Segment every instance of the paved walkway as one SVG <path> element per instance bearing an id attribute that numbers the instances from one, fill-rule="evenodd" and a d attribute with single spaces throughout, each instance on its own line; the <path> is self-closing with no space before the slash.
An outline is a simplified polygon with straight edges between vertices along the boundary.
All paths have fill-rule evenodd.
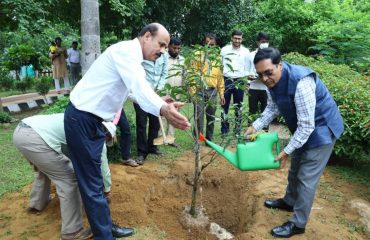
<path id="1" fill-rule="evenodd" d="M 3 109 L 4 111 L 9 112 L 17 112 L 28 109 L 40 106 L 46 103 L 44 97 L 34 92 L 35 93 L 30 93 L 19 95 L 17 95 L 1 98 Z M 61 94 L 57 94 L 56 90 L 50 90 L 46 97 L 48 103 L 52 103 L 60 97 L 69 94 L 65 91 L 63 89 Z"/>

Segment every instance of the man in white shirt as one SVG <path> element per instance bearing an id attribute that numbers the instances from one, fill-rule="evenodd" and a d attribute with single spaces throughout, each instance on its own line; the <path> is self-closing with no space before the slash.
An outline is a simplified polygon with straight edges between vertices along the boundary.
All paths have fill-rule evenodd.
<path id="1" fill-rule="evenodd" d="M 79 79 L 80 69 L 81 71 L 80 58 L 80 51 L 77 49 L 78 45 L 77 41 L 73 41 L 72 43 L 72 47 L 67 50 L 68 57 L 67 60 L 67 64 L 68 64 L 71 77 L 71 85 L 76 85 Z"/>
<path id="2" fill-rule="evenodd" d="M 184 104 L 177 102 L 167 103 L 155 93 L 145 79 L 145 72 L 141 64 L 144 59 L 154 61 L 164 53 L 169 43 L 169 33 L 163 26 L 157 23 L 152 23 L 143 28 L 134 40 L 120 42 L 111 46 L 98 57 L 71 93 L 70 102 L 65 113 L 65 128 L 66 138 L 70 153 L 70 157 L 74 167 L 81 195 L 95 240 L 111 240 L 116 236 L 112 235 L 112 224 L 108 204 L 102 193 L 103 182 L 100 170 L 100 158 L 105 138 L 102 121 L 113 121 L 116 112 L 121 109 L 129 94 L 134 97 L 142 109 L 156 116 L 162 115 L 174 126 L 181 129 L 187 129 L 191 126 L 186 118 L 176 110 Z M 122 228 L 120 237 L 132 235 L 132 230 Z"/>
<path id="3" fill-rule="evenodd" d="M 244 83 L 248 74 L 248 60 L 249 50 L 242 45 L 243 37 L 243 33 L 237 29 L 232 32 L 231 38 L 232 44 L 227 45 L 221 49 L 221 53 L 223 65 L 223 73 L 225 84 L 225 94 L 224 92 L 225 103 L 223 106 L 222 120 L 221 125 L 221 133 L 224 135 L 228 133 L 229 129 L 229 123 L 227 117 L 231 100 L 231 96 L 233 96 L 233 103 L 236 104 L 236 108 L 235 112 L 236 120 L 234 131 L 236 133 L 240 133 L 241 114 L 239 114 L 243 100 L 244 92 L 240 87 L 245 85 Z"/>
<path id="4" fill-rule="evenodd" d="M 266 93 L 267 88 L 258 77 L 253 61 L 256 54 L 259 49 L 263 49 L 269 47 L 269 38 L 268 34 L 264 32 L 259 32 L 256 38 L 256 41 L 258 48 L 254 51 L 250 53 L 249 58 L 249 67 L 250 67 L 248 79 L 251 81 L 250 84 L 248 93 L 249 95 L 249 113 L 254 114 L 258 113 L 258 106 L 260 103 L 260 112 L 263 112 L 267 105 L 267 91 Z"/>

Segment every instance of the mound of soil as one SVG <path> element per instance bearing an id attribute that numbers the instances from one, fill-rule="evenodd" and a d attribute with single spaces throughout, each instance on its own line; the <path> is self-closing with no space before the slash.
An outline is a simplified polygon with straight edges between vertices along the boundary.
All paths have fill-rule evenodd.
<path id="1" fill-rule="evenodd" d="M 184 208 L 190 205 L 192 188 L 191 187 L 194 165 L 194 155 L 190 152 L 186 152 L 183 156 L 175 159 L 150 159 L 141 167 L 134 168 L 115 164 L 110 164 L 112 175 L 112 201 L 110 205 L 112 218 L 115 223 L 136 228 L 136 234 L 128 239 L 176 239 L 217 239 L 217 237 L 209 232 L 209 225 L 214 222 L 235 236 L 235 239 L 273 239 L 269 233 L 272 227 L 279 225 L 288 220 L 291 213 L 263 208 L 263 202 L 266 198 L 283 197 L 288 169 L 267 171 L 242 172 L 235 168 L 225 160 L 220 157 L 203 172 L 202 184 L 198 203 L 202 208 L 209 222 L 202 225 L 190 225 L 184 219 Z M 325 172 L 321 180 L 312 211 L 310 221 L 304 234 L 293 239 L 370 239 L 366 227 L 366 219 L 359 213 L 358 206 L 365 206 L 369 209 L 370 203 L 361 199 L 359 193 L 364 190 L 341 181 Z M 59 239 L 60 233 L 60 216 L 59 201 L 55 194 L 48 207 L 38 215 L 27 213 L 29 185 L 17 193 L 8 194 L 0 200 L 0 239 Z M 205 163 L 213 153 L 207 148 L 203 148 L 202 153 Z M 358 204 L 352 208 L 353 200 L 360 201 L 362 205 Z"/>

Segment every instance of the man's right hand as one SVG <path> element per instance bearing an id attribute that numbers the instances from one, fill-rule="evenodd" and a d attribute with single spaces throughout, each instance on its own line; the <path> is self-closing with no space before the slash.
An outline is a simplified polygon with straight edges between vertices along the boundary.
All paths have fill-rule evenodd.
<path id="1" fill-rule="evenodd" d="M 249 126 L 251 127 L 248 127 L 244 134 L 243 134 L 245 137 L 252 134 L 256 133 L 257 131 L 253 126 Z"/>
<path id="2" fill-rule="evenodd" d="M 160 115 L 166 117 L 166 118 L 170 124 L 177 128 L 184 130 L 189 129 L 191 125 L 187 118 L 180 113 L 179 114 L 178 109 L 182 107 L 184 104 L 180 102 L 173 102 L 171 103 L 163 104 L 160 110 Z"/>

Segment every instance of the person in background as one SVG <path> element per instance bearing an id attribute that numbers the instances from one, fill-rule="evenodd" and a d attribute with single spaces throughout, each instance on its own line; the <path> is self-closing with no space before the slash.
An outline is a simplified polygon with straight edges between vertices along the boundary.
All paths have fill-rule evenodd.
<path id="1" fill-rule="evenodd" d="M 67 52 L 65 48 L 61 46 L 62 41 L 60 37 L 55 37 L 55 42 L 57 50 L 53 53 L 49 51 L 49 56 L 52 61 L 52 69 L 53 77 L 55 85 L 55 88 L 58 94 L 61 94 L 60 83 L 59 81 L 62 77 L 64 81 L 64 87 L 66 92 L 69 93 L 70 87 L 66 62 L 66 58 L 68 57 Z M 51 48 L 49 49 L 53 49 L 55 48 Z"/>
<path id="2" fill-rule="evenodd" d="M 77 41 L 73 41 L 72 43 L 72 47 L 67 50 L 67 52 L 68 56 L 67 61 L 69 68 L 71 78 L 71 85 L 76 85 L 79 79 L 80 71 L 81 71 L 80 58 L 80 51 L 77 49 L 78 45 Z"/>
<path id="3" fill-rule="evenodd" d="M 197 94 L 199 100 L 194 107 L 197 114 L 197 123 L 198 131 L 203 133 L 204 125 L 204 115 L 206 115 L 206 138 L 211 141 L 213 139 L 214 127 L 215 115 L 217 104 L 217 94 L 219 94 L 220 100 L 220 104 L 223 105 L 225 104 L 224 91 L 225 88 L 222 73 L 221 67 L 216 65 L 216 61 L 212 62 L 208 59 L 207 54 L 203 52 L 198 52 L 199 58 L 195 64 L 197 69 L 200 69 L 205 77 L 204 79 L 205 85 L 205 89 L 201 87 L 196 89 L 191 88 L 191 94 Z M 203 44 L 212 47 L 217 47 L 216 35 L 212 33 L 207 33 L 204 38 Z"/>
<path id="4" fill-rule="evenodd" d="M 190 128 L 190 122 L 177 110 L 184 105 L 178 102 L 170 102 L 168 98 L 161 98 L 152 89 L 145 79 L 145 71 L 142 65 L 144 59 L 154 62 L 159 57 L 164 54 L 170 40 L 168 31 L 159 23 L 151 23 L 143 28 L 135 39 L 114 44 L 107 48 L 94 62 L 75 87 L 71 93 L 70 101 L 65 113 L 64 123 L 67 143 L 69 148 L 70 156 L 76 175 L 81 195 L 87 215 L 95 240 L 113 240 L 112 223 L 108 204 L 102 192 L 103 186 L 103 180 L 100 171 L 102 149 L 104 144 L 105 138 L 102 121 L 112 121 L 116 113 L 120 110 L 130 94 L 135 97 L 136 101 L 143 110 L 157 116 L 165 116 L 170 123 L 176 127 L 184 130 Z M 132 228 L 120 228 L 122 236 L 130 236 L 135 232 Z"/>
<path id="5" fill-rule="evenodd" d="M 271 234 L 276 237 L 288 238 L 296 234 L 304 234 L 309 217 L 318 183 L 334 147 L 335 142 L 340 136 L 344 130 L 343 121 L 337 105 L 326 87 L 314 71 L 306 67 L 282 62 L 280 52 L 274 48 L 264 48 L 257 52 L 254 59 L 254 63 L 259 79 L 268 87 L 268 99 L 267 106 L 260 117 L 245 132 L 245 136 L 252 134 L 268 125 L 278 114 L 282 115 L 292 135 L 288 144 L 278 155 L 276 161 L 280 161 L 283 168 L 289 155 L 291 155 L 291 164 L 288 176 L 288 183 L 284 198 L 266 200 L 264 204 L 267 208 L 280 209 L 293 212 L 293 216 L 285 223 L 272 229 Z"/>
<path id="6" fill-rule="evenodd" d="M 143 110 L 138 104 L 134 102 L 134 107 L 136 114 L 136 131 L 137 153 L 137 157 L 136 161 L 138 165 L 143 165 L 146 158 L 148 154 L 152 154 L 162 156 L 163 154 L 158 148 L 157 146 L 153 144 L 153 140 L 158 137 L 158 133 L 160 126 L 158 117 L 148 112 Z M 146 79 L 147 81 L 155 92 L 162 89 L 167 81 L 168 69 L 168 56 L 165 54 L 163 54 L 154 61 L 144 60 L 142 64 L 146 73 Z M 147 123 L 149 120 L 149 125 L 147 129 Z"/>
<path id="7" fill-rule="evenodd" d="M 168 72 L 167 83 L 171 85 L 171 87 L 181 87 L 185 79 L 184 57 L 180 55 L 182 42 L 179 38 L 173 37 L 170 41 L 168 48 Z M 167 131 L 166 136 L 175 139 L 175 127 L 170 124 L 167 124 L 166 118 L 162 118 L 164 131 L 168 130 Z M 178 147 L 178 143 L 174 142 L 169 144 L 169 145 L 174 147 Z M 162 132 L 160 129 L 157 136 L 162 136 Z M 176 100 L 179 100 L 178 96 L 176 96 Z"/>
<path id="8" fill-rule="evenodd" d="M 240 86 L 244 86 L 244 83 L 248 74 L 248 60 L 249 50 L 242 45 L 243 37 L 243 33 L 238 30 L 234 30 L 231 35 L 231 44 L 227 45 L 221 49 L 221 53 L 223 65 L 223 73 L 225 84 L 225 94 L 224 92 L 225 104 L 221 107 L 223 107 L 223 111 L 221 117 L 221 131 L 222 135 L 226 135 L 229 130 L 228 114 L 232 95 L 233 97 L 233 103 L 236 104 L 235 117 L 236 121 L 234 131 L 235 134 L 239 134 L 240 130 L 241 118 L 241 108 L 244 94 L 244 90 L 239 88 Z"/>
<path id="9" fill-rule="evenodd" d="M 250 80 L 250 84 L 248 93 L 249 97 L 249 114 L 255 114 L 260 111 L 263 112 L 267 104 L 267 91 L 266 93 L 267 88 L 261 81 L 258 77 L 256 70 L 253 63 L 254 58 L 258 50 L 266 48 L 269 46 L 269 38 L 268 34 L 264 32 L 259 32 L 256 38 L 256 41 L 258 48 L 254 51 L 250 53 L 249 58 L 249 62 L 248 66 L 250 67 L 249 71 L 248 79 Z M 258 108 L 260 104 L 260 109 Z"/>

